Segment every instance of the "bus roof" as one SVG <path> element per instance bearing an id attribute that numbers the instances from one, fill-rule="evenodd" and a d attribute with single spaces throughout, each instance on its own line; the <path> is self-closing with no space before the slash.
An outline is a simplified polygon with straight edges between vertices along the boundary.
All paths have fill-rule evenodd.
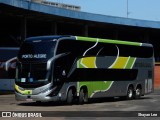
<path id="1" fill-rule="evenodd" d="M 30 41 L 39 40 L 44 40 L 53 39 L 57 39 L 57 40 L 64 37 L 71 37 L 71 35 L 49 35 L 47 36 L 38 36 L 26 38 L 26 41 Z"/>
<path id="2" fill-rule="evenodd" d="M 85 37 L 80 36 L 64 35 L 49 35 L 47 36 L 42 36 L 30 37 L 25 40 L 28 41 L 40 40 L 44 41 L 42 40 L 54 39 L 59 40 L 57 39 L 66 38 L 71 38 L 73 41 L 73 39 L 82 41 L 97 42 L 105 43 L 116 44 L 130 45 L 135 46 L 142 46 L 153 47 L 152 44 L 146 43 L 137 42 L 125 41 L 120 40 L 104 39 L 97 38 Z"/>
<path id="3" fill-rule="evenodd" d="M 79 40 L 83 41 L 98 42 L 104 43 L 119 44 L 127 45 L 138 46 L 144 46 L 153 47 L 152 44 L 146 43 L 134 42 L 128 41 L 116 40 L 110 39 L 106 39 L 94 38 L 86 37 L 76 36 L 76 39 Z"/>

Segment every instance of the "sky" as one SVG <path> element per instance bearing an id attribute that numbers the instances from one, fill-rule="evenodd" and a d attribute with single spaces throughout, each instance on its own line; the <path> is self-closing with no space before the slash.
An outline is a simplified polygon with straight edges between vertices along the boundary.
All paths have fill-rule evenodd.
<path id="1" fill-rule="evenodd" d="M 128 1 L 128 18 L 138 19 L 145 20 L 156 21 L 160 21 L 160 0 L 50 0 L 46 0 L 49 1 L 58 2 L 67 4 L 71 4 L 79 6 L 81 6 L 81 10 L 82 12 L 86 12 L 98 14 L 113 16 L 122 17 L 126 17 L 127 19 L 127 1 Z"/>

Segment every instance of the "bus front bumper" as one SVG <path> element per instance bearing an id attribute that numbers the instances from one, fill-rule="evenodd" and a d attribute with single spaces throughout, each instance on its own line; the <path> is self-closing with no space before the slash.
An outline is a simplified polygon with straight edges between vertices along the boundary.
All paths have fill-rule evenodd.
<path id="1" fill-rule="evenodd" d="M 31 95 L 24 95 L 17 92 L 15 92 L 15 96 L 16 100 L 21 101 L 39 101 L 43 102 L 56 101 L 54 102 L 59 101 L 63 101 L 61 97 L 59 95 L 51 97 L 46 95 L 47 94 L 43 94 Z"/>

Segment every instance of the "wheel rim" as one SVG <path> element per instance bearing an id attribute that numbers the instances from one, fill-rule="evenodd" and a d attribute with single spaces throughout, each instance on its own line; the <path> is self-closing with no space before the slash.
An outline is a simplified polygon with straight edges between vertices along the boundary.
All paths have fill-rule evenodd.
<path id="1" fill-rule="evenodd" d="M 131 98 L 132 98 L 133 94 L 133 92 L 130 88 L 128 91 L 128 97 Z"/>
<path id="2" fill-rule="evenodd" d="M 136 97 L 140 97 L 141 95 L 141 90 L 142 89 L 138 88 L 136 90 Z"/>
<path id="3" fill-rule="evenodd" d="M 141 89 L 136 89 L 136 95 L 139 96 L 141 91 L 139 90 Z"/>

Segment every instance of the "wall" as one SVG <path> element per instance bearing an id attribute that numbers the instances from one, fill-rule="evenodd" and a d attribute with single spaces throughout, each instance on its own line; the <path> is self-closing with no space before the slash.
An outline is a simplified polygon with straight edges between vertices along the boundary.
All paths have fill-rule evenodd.
<path id="1" fill-rule="evenodd" d="M 160 65 L 156 65 L 155 68 L 155 77 L 154 75 L 155 79 L 154 85 L 156 89 L 159 88 L 160 88 Z"/>

